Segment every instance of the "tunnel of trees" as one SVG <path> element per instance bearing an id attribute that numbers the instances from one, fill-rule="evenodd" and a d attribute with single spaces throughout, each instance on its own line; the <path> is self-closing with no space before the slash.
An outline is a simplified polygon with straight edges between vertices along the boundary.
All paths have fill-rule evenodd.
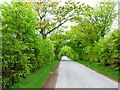
<path id="1" fill-rule="evenodd" d="M 2 74 L 2 83 L 3 87 L 7 87 L 25 77 L 32 72 L 33 72 L 45 65 L 55 60 L 60 60 L 61 56 L 65 55 L 72 59 L 77 61 L 82 60 L 90 61 L 94 63 L 100 63 L 101 65 L 110 66 L 110 68 L 116 71 L 119 71 L 120 66 L 120 31 L 117 29 L 110 29 L 113 23 L 117 16 L 117 11 L 115 10 L 116 2 L 112 1 L 106 0 L 106 2 L 101 2 L 95 7 L 90 6 L 85 4 L 71 1 L 65 2 L 64 5 L 59 5 L 59 2 L 53 2 L 49 0 L 48 1 L 34 2 L 25 2 L 23 1 L 19 2 L 15 2 L 14 0 L 10 3 L 4 3 L 0 5 L 0 12 L 2 25 L 0 26 L 2 33 L 1 37 L 2 37 Z M 62 25 L 68 21 L 72 23 L 72 22 L 76 23 L 70 30 L 66 30 L 66 27 Z"/>

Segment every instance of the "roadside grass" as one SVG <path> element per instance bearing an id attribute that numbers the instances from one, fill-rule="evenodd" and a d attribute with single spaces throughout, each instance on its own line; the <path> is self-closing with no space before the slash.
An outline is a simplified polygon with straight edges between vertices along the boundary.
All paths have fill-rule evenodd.
<path id="1" fill-rule="evenodd" d="M 80 60 L 82 61 L 77 61 L 80 63 L 98 72 L 114 80 L 118 82 L 119 80 L 120 82 L 120 76 L 119 78 L 120 72 L 119 71 L 115 71 L 107 67 L 100 65 L 96 63 L 90 62 L 91 61 Z"/>
<path id="2" fill-rule="evenodd" d="M 36 72 L 32 73 L 25 78 L 23 78 L 20 82 L 16 83 L 9 87 L 12 88 L 42 88 L 43 86 L 46 82 L 51 73 L 52 72 L 53 72 L 57 65 L 58 61 L 56 60 L 52 61 L 51 63 L 44 66 L 38 70 Z"/>

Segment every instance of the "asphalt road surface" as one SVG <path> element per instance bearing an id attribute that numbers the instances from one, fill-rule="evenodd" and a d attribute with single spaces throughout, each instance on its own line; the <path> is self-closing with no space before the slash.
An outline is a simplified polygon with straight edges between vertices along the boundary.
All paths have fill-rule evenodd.
<path id="1" fill-rule="evenodd" d="M 72 60 L 71 60 L 65 56 L 63 56 L 57 69 L 54 74 L 55 78 L 53 76 L 53 79 L 48 82 L 51 83 L 53 82 L 51 81 L 56 81 L 54 87 L 49 86 L 50 89 L 50 87 L 53 88 L 118 88 L 118 84 L 117 82 L 110 79 L 90 69 L 81 64 L 78 63 Z"/>

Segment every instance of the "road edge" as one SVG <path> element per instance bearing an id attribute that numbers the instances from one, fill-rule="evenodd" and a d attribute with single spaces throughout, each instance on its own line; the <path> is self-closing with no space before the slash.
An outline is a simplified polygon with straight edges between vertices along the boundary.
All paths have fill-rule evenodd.
<path id="1" fill-rule="evenodd" d="M 51 73 L 43 86 L 43 88 L 55 88 L 56 83 L 57 79 L 57 77 L 53 78 L 55 79 L 54 83 L 50 83 L 51 81 L 54 82 L 51 80 L 54 76 L 55 74 L 56 76 L 56 71 L 58 71 L 58 67 L 60 63 L 60 62 L 59 60 L 54 70 L 53 69 L 53 73 L 52 71 Z M 52 85 L 51 86 L 51 84 L 52 84 Z"/>

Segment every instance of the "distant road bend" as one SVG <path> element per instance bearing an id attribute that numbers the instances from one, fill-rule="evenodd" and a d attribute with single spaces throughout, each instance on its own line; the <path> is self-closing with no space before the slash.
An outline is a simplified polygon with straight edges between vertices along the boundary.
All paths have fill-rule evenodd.
<path id="1" fill-rule="evenodd" d="M 65 56 L 63 56 L 61 62 L 60 60 L 60 65 L 59 63 L 58 67 L 53 74 L 48 80 L 45 86 L 45 88 L 118 88 L 118 84 L 117 82 L 110 79 L 90 69 L 81 64 L 78 63 L 72 60 L 71 60 Z"/>

